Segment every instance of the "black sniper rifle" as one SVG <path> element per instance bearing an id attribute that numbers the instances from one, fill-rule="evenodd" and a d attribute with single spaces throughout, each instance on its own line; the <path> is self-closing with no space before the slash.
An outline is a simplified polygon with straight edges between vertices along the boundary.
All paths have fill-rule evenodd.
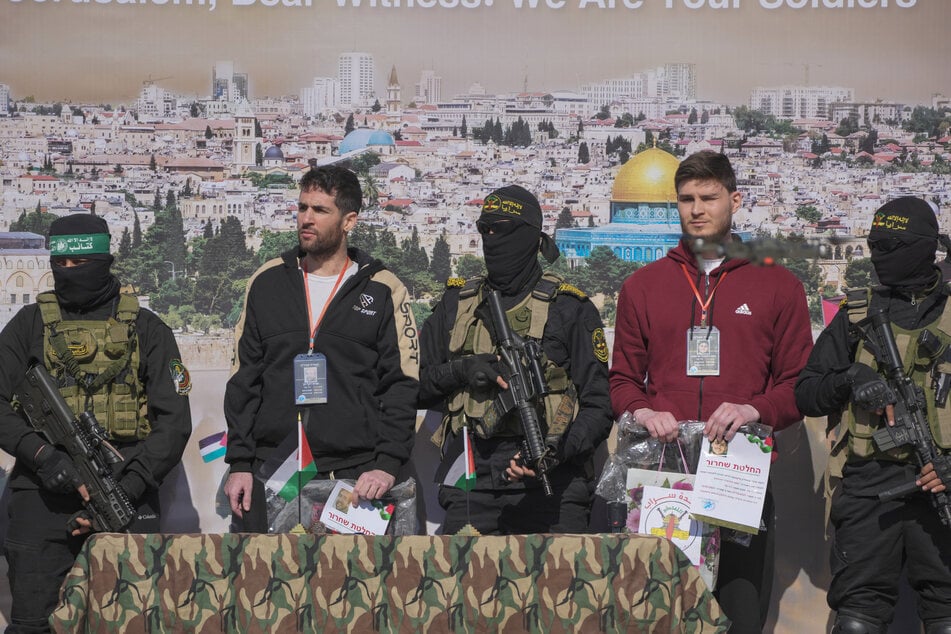
<path id="1" fill-rule="evenodd" d="M 502 365 L 502 376 L 508 384 L 508 389 L 500 392 L 495 403 L 500 417 L 513 409 L 517 409 L 524 438 L 521 444 L 521 457 L 523 462 L 533 470 L 543 486 L 546 497 L 553 494 L 547 474 L 550 467 L 549 449 L 545 443 L 534 401 L 548 392 L 541 364 L 542 351 L 537 341 L 524 339 L 512 331 L 501 305 L 500 293 L 496 290 L 491 290 L 487 297 Z"/>
<path id="2" fill-rule="evenodd" d="M 20 407 L 35 429 L 44 435 L 50 443 L 65 449 L 79 473 L 80 480 L 85 486 L 89 495 L 89 501 L 84 503 L 95 531 L 120 532 L 135 518 L 135 510 L 126 493 L 118 484 L 113 475 L 111 465 L 122 461 L 122 455 L 106 441 L 105 432 L 91 412 L 83 412 L 77 418 L 63 398 L 51 376 L 43 366 L 34 364 L 29 368 L 17 394 Z"/>
<path id="3" fill-rule="evenodd" d="M 874 442 L 882 452 L 905 445 L 912 446 L 919 469 L 930 463 L 934 464 L 940 453 L 934 442 L 926 416 L 926 404 L 924 391 L 910 377 L 906 376 L 888 316 L 882 311 L 874 311 L 858 324 L 872 347 L 877 361 L 885 373 L 886 381 L 896 398 L 894 409 L 894 426 L 887 425 L 873 434 Z M 951 528 L 951 502 L 947 492 L 928 494 L 944 526 Z M 878 497 L 884 502 L 906 496 L 921 489 L 913 481 L 880 493 Z"/>

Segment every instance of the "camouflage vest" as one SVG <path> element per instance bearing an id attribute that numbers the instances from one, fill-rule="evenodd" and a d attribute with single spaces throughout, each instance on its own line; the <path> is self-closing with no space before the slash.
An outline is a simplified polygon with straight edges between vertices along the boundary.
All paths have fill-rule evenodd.
<path id="1" fill-rule="evenodd" d="M 439 445 L 447 429 L 457 434 L 466 424 L 480 438 L 522 436 L 520 420 L 514 410 L 498 419 L 492 406 L 499 389 L 494 385 L 482 390 L 474 390 L 467 385 L 449 395 L 444 423 L 433 439 Z M 483 298 L 483 277 L 468 279 L 460 291 L 456 320 L 452 328 L 449 349 L 450 358 L 455 359 L 466 355 L 497 352 L 488 330 L 475 313 Z M 539 418 L 548 428 L 542 430 L 548 444 L 556 444 L 578 412 L 577 391 L 565 369 L 553 363 L 543 353 L 542 366 L 549 391 L 538 403 Z M 523 301 L 506 312 L 512 330 L 520 336 L 541 341 L 548 316 L 549 306 L 564 287 L 561 278 L 547 272 Z"/>
<path id="2" fill-rule="evenodd" d="M 54 292 L 44 292 L 37 297 L 44 325 L 44 351 L 47 368 L 60 386 L 60 392 L 74 412 L 91 411 L 113 440 L 125 441 L 145 438 L 151 430 L 147 414 L 146 394 L 138 375 L 140 359 L 135 323 L 140 307 L 134 294 L 120 293 L 116 316 L 105 320 L 86 320 L 64 321 Z"/>
<path id="3" fill-rule="evenodd" d="M 937 321 L 925 328 L 910 330 L 891 325 L 907 376 L 924 388 L 926 404 L 926 416 L 936 444 L 944 450 L 951 450 L 951 401 L 941 408 L 936 407 L 930 372 L 935 364 L 934 360 L 918 349 L 918 337 L 923 330 L 929 330 L 945 342 L 951 341 L 951 302 L 946 302 L 942 315 Z M 883 425 L 881 416 L 851 405 L 840 424 L 844 426 L 839 435 L 840 446 L 847 438 L 849 454 L 856 457 L 903 461 L 911 461 L 912 455 L 910 448 L 896 448 L 887 452 L 878 451 L 872 439 L 872 434 Z M 847 291 L 845 306 L 851 324 L 856 324 L 867 316 L 872 291 L 869 287 Z M 877 363 L 872 353 L 860 343 L 855 360 L 877 369 Z M 938 371 L 951 372 L 951 363 L 938 363 Z"/>

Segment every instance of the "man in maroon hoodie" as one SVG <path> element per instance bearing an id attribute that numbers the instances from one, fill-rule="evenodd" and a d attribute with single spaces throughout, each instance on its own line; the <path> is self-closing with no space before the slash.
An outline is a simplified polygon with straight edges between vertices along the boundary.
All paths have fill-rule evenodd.
<path id="1" fill-rule="evenodd" d="M 801 419 L 793 393 L 795 382 L 808 357 L 812 344 L 809 314 L 801 281 L 781 266 L 757 266 L 745 259 L 724 257 L 724 245 L 739 238 L 731 234 L 732 218 L 743 202 L 728 157 L 707 150 L 688 157 L 680 165 L 674 177 L 683 236 L 681 243 L 663 258 L 636 271 L 623 283 L 619 298 L 610 385 L 614 414 L 618 416 L 628 410 L 654 437 L 667 442 L 677 439 L 679 420 L 705 420 L 705 436 L 712 440 L 731 440 L 741 425 L 756 422 L 778 431 Z M 766 528 L 748 542 L 723 540 L 715 596 L 734 625 L 730 633 L 761 632 L 768 611 L 773 569 L 772 497 L 768 490 L 762 524 Z"/>

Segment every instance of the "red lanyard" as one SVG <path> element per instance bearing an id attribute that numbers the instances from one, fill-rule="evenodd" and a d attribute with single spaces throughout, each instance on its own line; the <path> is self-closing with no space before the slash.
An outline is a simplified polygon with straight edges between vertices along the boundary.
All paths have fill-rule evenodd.
<path id="1" fill-rule="evenodd" d="M 712 301 L 715 292 L 727 275 L 727 270 L 721 274 L 717 283 L 704 301 L 700 294 L 695 282 L 688 272 L 685 265 L 681 263 L 681 268 L 701 308 L 701 319 L 700 326 L 706 326 L 706 322 L 708 313 L 708 309 Z"/>
<path id="2" fill-rule="evenodd" d="M 346 261 L 340 272 L 334 285 L 312 329 L 309 340 L 309 347 L 308 354 L 313 352 L 315 338 L 319 325 L 323 318 L 329 305 L 342 281 L 346 272 L 350 265 L 349 256 Z M 304 279 L 306 301 L 309 323 L 312 318 L 306 262 L 303 258 L 301 263 Z"/>

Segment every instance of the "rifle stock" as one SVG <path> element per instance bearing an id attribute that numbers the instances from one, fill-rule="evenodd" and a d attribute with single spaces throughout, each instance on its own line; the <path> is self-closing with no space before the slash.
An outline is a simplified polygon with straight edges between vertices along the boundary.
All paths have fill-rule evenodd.
<path id="1" fill-rule="evenodd" d="M 121 454 L 106 441 L 105 432 L 91 412 L 84 412 L 76 416 L 60 393 L 53 379 L 42 365 L 34 364 L 29 368 L 17 394 L 21 409 L 35 429 L 44 435 L 49 442 L 65 450 L 79 473 L 81 481 L 86 487 L 90 499 L 84 503 L 91 518 L 94 530 L 108 532 L 120 532 L 132 522 L 136 512 L 127 495 L 114 478 L 111 465 L 122 460 Z"/>
<path id="2" fill-rule="evenodd" d="M 520 419 L 523 437 L 521 454 L 524 461 L 536 474 L 543 487 L 546 496 L 554 495 L 548 477 L 550 466 L 550 450 L 545 443 L 534 400 L 548 392 L 541 365 L 541 350 L 537 342 L 524 339 L 512 331 L 501 305 L 500 293 L 492 289 L 487 295 L 488 303 L 503 369 L 502 376 L 508 384 L 508 390 L 501 392 L 497 400 L 497 408 L 502 415 L 515 408 Z"/>
<path id="3" fill-rule="evenodd" d="M 885 451 L 906 445 L 912 448 L 919 469 L 930 463 L 934 463 L 940 452 L 933 439 L 928 421 L 924 390 L 905 374 L 903 363 L 887 315 L 881 310 L 872 312 L 858 325 L 864 330 L 874 346 L 876 359 L 884 371 L 886 381 L 896 397 L 894 408 L 895 426 L 886 425 L 873 434 L 874 442 L 880 450 Z M 941 521 L 946 527 L 951 528 L 951 499 L 946 492 L 927 494 Z M 896 499 L 920 490 L 912 481 L 879 494 L 879 499 L 885 501 Z M 943 483 L 948 487 L 951 483 Z"/>

